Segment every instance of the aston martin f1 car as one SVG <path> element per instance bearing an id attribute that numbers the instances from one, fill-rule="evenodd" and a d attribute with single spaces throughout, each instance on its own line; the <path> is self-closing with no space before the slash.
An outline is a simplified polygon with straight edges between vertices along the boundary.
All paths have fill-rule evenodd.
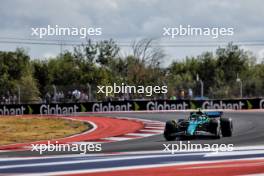
<path id="1" fill-rule="evenodd" d="M 200 110 L 195 112 L 191 112 L 188 118 L 188 119 L 171 120 L 166 122 L 165 128 L 164 131 L 164 135 L 165 139 L 169 141 L 172 140 L 185 138 L 190 137 L 194 137 L 205 136 L 212 137 L 218 139 L 222 137 L 230 137 L 232 136 L 233 128 L 233 123 L 231 118 L 227 118 L 223 117 L 223 112 L 215 111 L 211 111 L 203 112 Z"/>

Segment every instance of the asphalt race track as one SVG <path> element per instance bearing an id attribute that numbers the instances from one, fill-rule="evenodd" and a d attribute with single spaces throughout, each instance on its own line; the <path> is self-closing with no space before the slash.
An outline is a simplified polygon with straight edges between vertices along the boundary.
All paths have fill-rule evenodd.
<path id="1" fill-rule="evenodd" d="M 193 175 L 193 169 L 196 169 L 196 175 L 228 175 L 255 174 L 264 173 L 264 112 L 259 112 L 238 111 L 236 112 L 225 112 L 224 115 L 233 119 L 234 128 L 234 132 L 232 137 L 217 139 L 206 138 L 189 140 L 193 144 L 232 144 L 236 149 L 232 152 L 220 152 L 216 154 L 212 152 L 180 152 L 173 154 L 164 151 L 164 144 L 179 144 L 181 141 L 166 141 L 161 134 L 132 140 L 106 143 L 102 145 L 103 150 L 102 153 L 94 153 L 86 155 L 82 155 L 71 153 L 49 153 L 49 156 L 40 156 L 28 151 L 4 152 L 0 152 L 0 174 L 31 175 L 88 175 L 108 175 L 112 176 L 117 175 L 126 175 L 130 174 L 135 175 L 169 175 L 173 173 L 181 175 Z M 156 113 L 136 113 L 90 114 L 86 113 L 81 115 L 124 117 L 137 118 L 165 122 L 170 119 L 185 118 L 189 113 L 187 112 L 160 112 Z M 188 141 L 182 141 L 184 144 Z"/>
<path id="2" fill-rule="evenodd" d="M 234 131 L 232 138 L 212 139 L 205 139 L 201 140 L 197 139 L 192 140 L 189 142 L 199 144 L 197 143 L 220 144 L 234 144 L 234 147 L 246 146 L 257 145 L 264 145 L 264 112 L 248 112 L 227 112 L 223 114 L 227 117 L 231 117 L 233 119 Z M 103 147 L 105 152 L 109 152 L 114 151 L 118 152 L 119 151 L 156 150 L 164 150 L 163 143 L 179 143 L 179 141 L 166 141 L 163 137 L 163 135 L 158 135 L 151 137 L 136 140 L 117 142 L 118 143 L 107 144 Z M 130 113 L 126 114 L 115 114 L 111 116 L 129 117 L 133 117 L 160 121 L 165 122 L 172 119 L 184 118 L 190 113 L 186 112 L 184 113 L 182 112 L 164 112 L 160 113 L 140 113 L 134 114 Z M 109 114 L 106 115 L 109 116 Z"/>

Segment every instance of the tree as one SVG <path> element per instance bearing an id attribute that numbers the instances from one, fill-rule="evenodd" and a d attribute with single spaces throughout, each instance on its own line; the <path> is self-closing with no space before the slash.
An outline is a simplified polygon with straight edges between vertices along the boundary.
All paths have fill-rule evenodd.
<path id="1" fill-rule="evenodd" d="M 21 100 L 22 102 L 26 102 L 30 100 L 37 100 L 39 96 L 38 87 L 37 89 L 36 81 L 33 77 L 32 72 L 32 68 L 30 62 L 30 58 L 27 54 L 25 50 L 18 48 L 16 51 L 12 52 L 0 52 L 0 86 L 1 88 L 0 95 L 6 97 L 15 95 L 18 96 L 18 87 L 22 88 L 21 89 Z"/>
<path id="2" fill-rule="evenodd" d="M 21 90 L 21 101 L 23 102 L 32 103 L 39 102 L 40 100 L 40 94 L 39 90 L 37 86 L 36 80 L 33 78 L 32 74 L 28 74 L 30 75 L 25 75 L 21 77 L 21 78 L 18 82 L 18 84 Z"/>
<path id="3" fill-rule="evenodd" d="M 223 71 L 225 75 L 224 78 L 226 83 L 231 84 L 233 83 L 236 78 L 238 73 L 239 74 L 240 74 L 248 69 L 248 65 L 250 61 L 249 54 L 242 49 L 240 49 L 237 45 L 233 45 L 233 43 L 229 43 L 227 47 L 225 48 L 218 48 L 216 51 L 217 61 L 218 69 L 219 67 Z"/>
<path id="4" fill-rule="evenodd" d="M 63 86 L 69 85 L 80 84 L 80 80 L 82 75 L 82 72 L 80 68 L 78 63 L 73 56 L 69 51 L 64 52 L 62 55 L 52 59 L 50 59 L 48 63 L 49 71 L 51 75 L 51 82 L 49 83 L 56 85 L 65 85 Z"/>
<path id="5" fill-rule="evenodd" d="M 47 86 L 51 84 L 51 74 L 49 72 L 50 70 L 48 64 L 48 60 L 33 60 L 32 63 L 33 71 L 33 75 L 37 82 L 38 87 L 41 94 L 43 97 L 46 94 L 47 90 Z"/>
<path id="6" fill-rule="evenodd" d="M 107 40 L 102 41 L 97 43 L 98 51 L 98 56 L 96 62 L 100 64 L 102 66 L 108 67 L 113 60 L 117 55 L 118 54 L 120 49 L 111 38 L 109 41 Z"/>
<path id="7" fill-rule="evenodd" d="M 78 62 L 84 63 L 89 65 L 89 66 L 94 64 L 97 55 L 98 49 L 97 44 L 93 43 L 91 39 L 88 39 L 86 43 L 76 47 L 74 47 L 74 54 L 73 52 L 74 57 L 78 60 Z"/>
<path id="8" fill-rule="evenodd" d="M 141 39 L 143 40 L 135 41 L 132 45 L 132 55 L 136 58 L 140 60 L 145 64 L 151 65 L 154 66 L 159 66 L 162 60 L 165 56 L 164 52 L 161 48 L 153 46 L 154 40 L 152 39 Z"/>

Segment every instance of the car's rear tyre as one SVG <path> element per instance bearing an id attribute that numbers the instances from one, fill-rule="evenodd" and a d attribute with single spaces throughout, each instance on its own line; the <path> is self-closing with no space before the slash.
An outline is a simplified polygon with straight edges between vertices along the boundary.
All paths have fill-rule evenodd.
<path id="1" fill-rule="evenodd" d="M 231 137 L 233 132 L 233 126 L 232 119 L 230 118 L 221 118 L 221 128 L 223 137 Z"/>
<path id="2" fill-rule="evenodd" d="M 171 141 L 176 139 L 176 137 L 172 135 L 174 131 L 175 133 L 176 129 L 176 125 L 177 125 L 175 121 L 167 121 L 165 127 L 164 133 L 164 137 L 167 141 Z"/>
<path id="3" fill-rule="evenodd" d="M 176 139 L 176 137 L 171 135 L 171 133 L 165 132 L 164 133 L 164 138 L 168 141 L 172 141 Z"/>

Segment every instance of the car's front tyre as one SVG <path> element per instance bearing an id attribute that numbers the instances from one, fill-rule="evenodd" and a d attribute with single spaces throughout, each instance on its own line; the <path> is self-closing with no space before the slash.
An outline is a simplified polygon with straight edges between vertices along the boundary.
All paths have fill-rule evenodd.
<path id="1" fill-rule="evenodd" d="M 177 125 L 175 121 L 167 121 L 165 126 L 164 133 L 164 137 L 167 141 L 171 141 L 176 139 L 176 137 L 172 135 L 175 131 L 177 127 Z"/>

